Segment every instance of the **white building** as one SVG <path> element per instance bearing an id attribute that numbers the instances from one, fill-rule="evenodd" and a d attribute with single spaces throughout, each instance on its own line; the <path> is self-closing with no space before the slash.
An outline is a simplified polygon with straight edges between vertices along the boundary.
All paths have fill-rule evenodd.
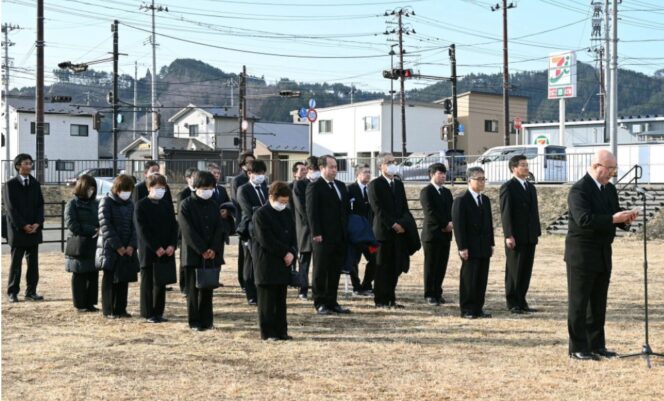
<path id="1" fill-rule="evenodd" d="M 383 152 L 401 153 L 402 147 L 401 112 L 398 100 L 394 104 L 394 120 L 393 140 L 391 125 L 392 121 L 390 100 L 379 100 L 369 101 L 318 109 L 318 119 L 313 125 L 313 155 L 332 154 L 341 158 L 369 158 Z M 406 137 L 407 152 L 434 152 L 447 149 L 449 144 L 441 138 L 441 129 L 448 117 L 443 112 L 443 105 L 408 101 L 406 107 Z M 291 111 L 294 122 L 303 122 L 298 116 L 298 111 Z"/>

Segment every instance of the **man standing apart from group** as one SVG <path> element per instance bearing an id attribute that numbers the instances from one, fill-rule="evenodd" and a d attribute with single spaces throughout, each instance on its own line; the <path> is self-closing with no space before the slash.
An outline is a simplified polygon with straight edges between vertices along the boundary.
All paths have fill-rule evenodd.
<path id="1" fill-rule="evenodd" d="M 596 360 L 601 357 L 612 358 L 618 355 L 614 352 L 606 349 L 604 329 L 608 290 L 612 267 L 612 245 L 617 226 L 626 231 L 629 225 L 637 216 L 637 211 L 622 211 L 619 206 L 616 188 L 609 180 L 617 173 L 617 163 L 613 154 L 607 150 L 600 150 L 594 154 L 588 173 L 573 185 L 568 196 L 569 219 L 565 247 L 565 260 L 567 265 L 569 354 L 570 358 L 581 360 Z"/>
<path id="2" fill-rule="evenodd" d="M 503 232 L 505 239 L 506 266 L 505 275 L 505 287 L 507 307 L 512 314 L 522 314 L 537 311 L 529 307 L 526 297 L 531 278 L 536 245 L 541 232 L 539 216 L 537 192 L 534 184 L 526 181 L 529 174 L 528 161 L 526 155 L 516 155 L 509 160 L 509 167 L 513 177 L 502 185 L 500 189 L 500 207 Z"/>

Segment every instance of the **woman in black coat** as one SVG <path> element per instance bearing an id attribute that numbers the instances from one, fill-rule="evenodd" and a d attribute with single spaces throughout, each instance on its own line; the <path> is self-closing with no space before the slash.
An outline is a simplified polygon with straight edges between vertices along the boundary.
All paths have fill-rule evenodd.
<path id="1" fill-rule="evenodd" d="M 77 179 L 74 189 L 74 198 L 69 201 L 65 208 L 65 225 L 69 231 L 69 237 L 80 237 L 76 242 L 82 248 L 75 251 L 76 256 L 65 256 L 66 270 L 72 274 L 71 284 L 74 307 L 80 312 L 95 312 L 99 310 L 95 307 L 98 300 L 98 271 L 95 265 L 96 239 L 99 233 L 98 204 L 96 197 L 97 190 L 95 179 L 88 175 L 82 175 Z"/>
<path id="2" fill-rule="evenodd" d="M 102 281 L 102 306 L 104 316 L 109 319 L 114 319 L 120 317 L 132 317 L 126 312 L 128 289 L 128 282 L 138 280 L 118 274 L 122 271 L 137 271 L 139 263 L 135 251 L 137 247 L 137 236 L 133 218 L 134 206 L 130 198 L 134 185 L 132 178 L 127 175 L 120 175 L 114 179 L 110 194 L 101 200 L 99 208 L 100 236 L 98 243 L 98 251 L 97 265 L 104 270 Z"/>
<path id="3" fill-rule="evenodd" d="M 217 203 L 212 198 L 215 182 L 214 178 L 210 172 L 200 171 L 196 176 L 194 183 L 195 191 L 180 203 L 178 214 L 178 221 L 182 237 L 181 260 L 186 269 L 187 308 L 189 325 L 192 330 L 201 331 L 213 328 L 212 289 L 200 289 L 196 287 L 196 268 L 204 267 L 220 267 L 224 262 L 223 258 L 224 242 L 224 228 Z"/>
<path id="4" fill-rule="evenodd" d="M 287 319 L 286 298 L 291 268 L 297 253 L 297 240 L 295 232 L 295 226 L 292 215 L 287 208 L 291 192 L 286 183 L 277 181 L 270 186 L 269 193 L 269 203 L 259 209 L 254 213 L 253 220 L 254 242 L 252 248 L 258 299 L 258 315 L 261 338 L 268 341 L 285 340 L 291 339 L 287 332 Z"/>
<path id="5" fill-rule="evenodd" d="M 167 321 L 163 316 L 165 307 L 166 285 L 176 281 L 167 283 L 159 279 L 166 278 L 169 272 L 175 280 L 175 252 L 178 235 L 178 229 L 172 204 L 165 196 L 166 190 L 166 180 L 164 176 L 156 174 L 147 177 L 145 181 L 149 192 L 147 196 L 137 202 L 134 216 L 138 240 L 138 252 L 141 269 L 140 298 L 140 314 L 150 323 L 157 323 Z"/>

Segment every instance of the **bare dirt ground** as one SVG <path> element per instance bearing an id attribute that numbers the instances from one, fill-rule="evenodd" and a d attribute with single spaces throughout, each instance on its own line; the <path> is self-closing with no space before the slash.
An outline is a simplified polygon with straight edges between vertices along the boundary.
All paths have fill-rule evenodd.
<path id="1" fill-rule="evenodd" d="M 444 296 L 450 303 L 441 307 L 426 306 L 422 299 L 422 255 L 418 252 L 410 272 L 401 278 L 397 293 L 407 310 L 374 310 L 370 298 L 341 299 L 341 303 L 354 309 L 350 316 L 317 317 L 310 302 L 297 301 L 295 290 L 289 290 L 289 329 L 293 342 L 267 343 L 260 341 L 255 310 L 247 306 L 234 278 L 236 247 L 228 247 L 222 281 L 227 285 L 214 293 L 215 329 L 198 334 L 187 329 L 185 300 L 176 291 L 168 293 L 166 313 L 171 322 L 154 325 L 144 323 L 138 316 L 138 283 L 130 284 L 129 311 L 135 318 L 107 321 L 99 314 L 76 314 L 71 302 L 70 277 L 64 270 L 61 253 L 41 254 L 40 291 L 46 298 L 46 302 L 9 304 L 2 295 L 2 400 L 14 400 L 450 400 L 664 400 L 664 360 L 656 360 L 649 371 L 642 359 L 624 359 L 596 362 L 572 362 L 567 358 L 566 279 L 563 255 L 563 238 L 546 236 L 538 247 L 529 303 L 541 311 L 528 317 L 507 314 L 504 303 L 504 250 L 498 249 L 491 265 L 486 310 L 493 313 L 493 319 L 467 321 L 458 317 L 459 259 L 452 256 L 444 286 Z M 625 239 L 614 245 L 614 272 L 609 294 L 607 332 L 607 345 L 620 353 L 639 352 L 643 343 L 643 312 L 642 257 L 640 241 Z M 650 341 L 655 351 L 664 352 L 664 241 L 650 242 L 650 290 L 651 312 Z M 8 259 L 6 254 L 2 256 L 3 286 L 6 282 Z"/>

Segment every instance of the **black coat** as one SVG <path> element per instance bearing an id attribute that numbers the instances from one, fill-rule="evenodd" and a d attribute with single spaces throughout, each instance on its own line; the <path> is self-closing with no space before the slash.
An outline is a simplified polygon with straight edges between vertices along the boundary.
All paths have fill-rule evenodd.
<path id="1" fill-rule="evenodd" d="M 252 256 L 256 285 L 271 285 L 288 284 L 290 277 L 290 267 L 285 265 L 283 258 L 289 252 L 297 256 L 297 245 L 294 222 L 289 210 L 277 211 L 269 204 L 257 210 L 253 216 L 254 237 L 252 244 Z"/>
<path id="2" fill-rule="evenodd" d="M 374 216 L 373 221 L 373 229 L 377 240 L 382 241 L 388 241 L 395 238 L 393 237 L 398 234 L 391 228 L 394 224 L 404 220 L 409 210 L 407 200 L 403 183 L 397 179 L 394 180 L 394 191 L 393 193 L 386 178 L 382 175 L 372 180 L 369 184 L 368 193 L 369 199 Z"/>
<path id="3" fill-rule="evenodd" d="M 166 202 L 165 197 L 156 202 L 147 197 L 142 199 L 136 204 L 134 216 L 137 233 L 140 266 L 143 267 L 151 266 L 158 261 L 162 262 L 174 260 L 174 255 L 170 257 L 165 255 L 160 258 L 156 256 L 156 250 L 161 247 L 165 250 L 168 246 L 177 247 L 178 227 L 172 205 Z"/>
<path id="4" fill-rule="evenodd" d="M 231 201 L 231 200 L 226 189 L 223 185 L 217 185 L 214 189 L 212 199 L 219 205 L 226 203 Z"/>
<path id="5" fill-rule="evenodd" d="M 99 204 L 96 199 L 86 200 L 82 200 L 75 196 L 74 198 L 69 201 L 65 207 L 65 225 L 69 232 L 68 237 L 73 236 L 81 236 L 91 238 L 96 235 L 99 225 L 98 208 Z M 77 258 L 65 256 L 65 264 L 67 272 L 80 273 L 91 272 L 96 270 L 94 255 L 88 258 Z M 94 246 L 92 242 L 93 249 L 89 252 L 93 255 L 95 251 Z"/>
<path id="6" fill-rule="evenodd" d="M 241 213 L 242 217 L 238 225 L 237 230 L 243 240 L 246 240 L 252 237 L 252 220 L 254 211 L 262 206 L 260 199 L 253 184 L 249 182 L 247 182 L 238 189 L 237 197 L 237 201 L 241 209 Z M 268 202 L 268 192 L 266 184 L 264 182 L 261 187 L 265 200 L 266 205 Z"/>
<path id="7" fill-rule="evenodd" d="M 368 192 L 368 183 L 367 186 L 367 199 L 365 200 L 363 199 L 363 195 L 359 185 L 356 181 L 347 186 L 347 190 L 349 195 L 349 200 L 351 204 L 350 210 L 352 214 L 356 214 L 367 218 L 367 220 L 372 221 L 373 215 L 369 201 Z"/>
<path id="8" fill-rule="evenodd" d="M 455 240 L 460 251 L 467 249 L 469 254 L 469 259 L 477 259 L 490 258 L 492 255 L 492 248 L 495 244 L 494 239 L 494 232 L 490 199 L 482 194 L 482 208 L 478 207 L 477 203 L 470 191 L 467 190 L 464 194 L 454 199 L 452 213 Z"/>
<path id="9" fill-rule="evenodd" d="M 109 194 L 102 199 L 99 205 L 98 213 L 100 228 L 97 253 L 97 266 L 105 270 L 113 270 L 116 258 L 120 256 L 115 252 L 118 248 L 130 246 L 135 249 L 138 247 L 136 230 L 133 217 L 134 211 L 134 203 L 130 200 L 124 201 L 114 194 Z"/>
<path id="10" fill-rule="evenodd" d="M 312 237 L 322 236 L 323 242 L 334 243 L 342 243 L 347 241 L 347 222 L 350 209 L 348 194 L 345 185 L 339 180 L 334 181 L 336 187 L 341 194 L 341 200 L 336 191 L 332 190 L 327 182 L 321 177 L 306 187 L 306 209 L 307 217 Z"/>
<path id="11" fill-rule="evenodd" d="M 215 253 L 214 265 L 217 266 L 224 264 L 223 256 L 224 246 L 223 242 L 225 225 L 223 224 L 218 207 L 212 199 L 204 200 L 192 193 L 189 197 L 182 201 L 178 215 L 178 222 L 182 236 L 181 257 L 181 262 L 183 266 L 192 267 L 198 267 L 202 266 L 202 254 L 208 249 L 212 249 Z"/>
<path id="12" fill-rule="evenodd" d="M 179 211 L 181 202 L 190 196 L 192 192 L 190 188 L 188 186 L 186 187 L 176 194 L 176 211 Z"/>
<path id="13" fill-rule="evenodd" d="M 514 237 L 516 244 L 538 244 L 538 238 L 541 234 L 541 228 L 539 216 L 537 192 L 535 187 L 530 181 L 527 185 L 528 191 L 524 190 L 523 186 L 515 177 L 504 183 L 500 189 L 500 204 L 501 218 L 504 236 L 505 238 Z"/>
<path id="14" fill-rule="evenodd" d="M 616 227 L 626 230 L 628 226 L 624 224 L 614 224 L 612 215 L 622 210 L 619 205 L 617 193 L 614 185 L 610 183 L 604 186 L 606 187 L 602 193 L 590 175 L 586 174 L 571 187 L 568 197 L 569 216 L 568 225 L 568 231 L 565 244 L 565 261 L 573 268 L 597 272 L 610 271 L 612 266 L 611 262 L 612 252 L 611 245 L 615 237 Z"/>
<path id="15" fill-rule="evenodd" d="M 149 192 L 145 180 L 135 185 L 132 195 L 132 200 L 135 205 L 139 201 L 148 196 Z M 173 202 L 172 195 L 170 189 L 168 185 L 166 185 L 166 191 L 162 199 L 166 201 L 172 207 Z"/>
<path id="16" fill-rule="evenodd" d="M 452 238 L 452 232 L 442 232 L 452 220 L 452 211 L 453 197 L 450 191 L 446 188 L 442 187 L 441 195 L 432 183 L 422 188 L 420 195 L 420 201 L 424 215 L 424 219 L 422 227 L 421 240 L 428 242 L 445 240 L 450 242 Z"/>
<path id="17" fill-rule="evenodd" d="M 240 187 L 248 182 L 249 178 L 245 170 L 241 170 L 231 181 L 231 191 L 230 196 L 233 201 L 237 201 L 237 193 Z"/>
<path id="18" fill-rule="evenodd" d="M 39 182 L 33 177 L 29 175 L 29 184 L 26 188 L 23 184 L 22 179 L 17 176 L 6 182 L 3 188 L 3 200 L 8 228 L 7 235 L 8 242 L 11 247 L 30 247 L 38 244 L 42 242 L 42 233 L 44 221 L 44 200 Z M 30 224 L 39 224 L 38 230 L 33 234 L 28 234 L 24 232 L 23 227 Z"/>
<path id="19" fill-rule="evenodd" d="M 312 252 L 312 238 L 306 211 L 306 189 L 311 181 L 307 177 L 302 180 L 295 182 L 292 196 L 294 208 L 295 219 L 298 248 L 300 252 Z"/>

